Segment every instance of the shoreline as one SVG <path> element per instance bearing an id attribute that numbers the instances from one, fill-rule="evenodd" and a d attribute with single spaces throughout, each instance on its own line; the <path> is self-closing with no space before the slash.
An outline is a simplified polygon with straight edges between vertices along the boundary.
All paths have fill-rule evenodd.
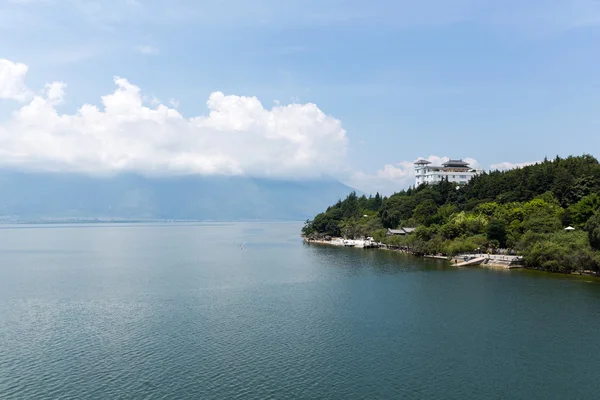
<path id="1" fill-rule="evenodd" d="M 451 257 L 449 256 L 425 255 L 417 255 L 408 249 L 387 245 L 382 243 L 364 239 L 354 240 L 339 238 L 332 238 L 331 240 L 319 239 L 311 239 L 301 236 L 305 244 L 319 244 L 337 247 L 370 248 L 381 250 L 392 251 L 407 254 L 425 259 L 446 261 L 451 265 L 458 267 L 471 267 L 467 265 L 460 265 L 460 256 Z M 525 268 L 523 265 L 515 262 L 518 258 L 514 256 L 492 255 L 484 254 L 486 255 L 462 255 L 464 256 L 487 258 L 481 263 L 473 266 L 507 270 L 514 269 L 520 269 Z"/>
<path id="2" fill-rule="evenodd" d="M 506 257 L 506 260 L 495 260 L 491 258 L 487 260 L 488 262 L 473 266 L 456 266 L 456 268 L 483 267 L 491 269 L 503 270 L 507 271 L 515 269 L 548 273 L 554 275 L 563 275 L 579 277 L 586 277 L 600 279 L 600 274 L 596 274 L 592 271 L 574 272 L 567 273 L 555 272 L 534 268 L 528 268 L 521 264 L 513 264 L 507 263 L 509 256 L 495 255 L 490 255 L 497 257 Z M 363 248 L 396 252 L 406 254 L 424 259 L 446 261 L 452 266 L 456 265 L 453 261 L 459 257 L 450 257 L 431 255 L 418 255 L 407 249 L 398 248 L 373 241 L 377 245 L 366 247 L 361 247 L 351 246 L 355 248 Z M 344 239 L 340 238 L 332 238 L 331 240 L 317 239 L 308 239 L 301 234 L 304 243 L 309 244 L 326 245 L 336 247 L 346 247 L 343 243 Z"/>

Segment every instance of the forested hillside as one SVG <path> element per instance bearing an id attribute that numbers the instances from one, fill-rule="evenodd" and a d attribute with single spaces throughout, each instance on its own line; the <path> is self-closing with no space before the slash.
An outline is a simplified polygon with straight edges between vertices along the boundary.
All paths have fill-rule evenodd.
<path id="1" fill-rule="evenodd" d="M 563 272 L 600 269 L 600 164 L 593 156 L 584 155 L 579 157 L 557 158 L 519 169 L 486 173 L 475 177 L 463 188 L 447 182 L 410 188 L 385 198 L 378 195 L 367 198 L 351 194 L 305 224 L 303 234 L 314 237 L 333 236 L 357 237 L 372 236 L 387 243 L 409 247 L 415 254 L 440 253 L 451 255 L 481 249 L 510 248 L 522 254 L 527 267 Z M 414 235 L 385 237 L 385 228 L 418 227 Z M 563 229 L 570 225 L 576 230 L 569 232 Z"/>

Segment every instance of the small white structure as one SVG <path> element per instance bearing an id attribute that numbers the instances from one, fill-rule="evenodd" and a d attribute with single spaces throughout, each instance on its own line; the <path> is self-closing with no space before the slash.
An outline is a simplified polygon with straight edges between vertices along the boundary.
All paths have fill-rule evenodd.
<path id="1" fill-rule="evenodd" d="M 573 231 L 576 229 L 570 226 L 567 227 L 563 229 L 566 231 Z"/>
<path id="2" fill-rule="evenodd" d="M 479 172 L 471 168 L 469 164 L 461 160 L 450 160 L 442 164 L 442 166 L 433 166 L 429 161 L 420 159 L 415 162 L 415 167 L 416 187 L 424 183 L 431 184 L 436 184 L 446 180 L 461 185 L 467 184 L 470 179 Z"/>

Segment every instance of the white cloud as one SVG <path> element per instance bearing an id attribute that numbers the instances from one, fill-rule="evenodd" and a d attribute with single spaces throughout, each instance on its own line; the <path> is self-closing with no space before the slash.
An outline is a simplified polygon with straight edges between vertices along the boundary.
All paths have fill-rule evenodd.
<path id="1" fill-rule="evenodd" d="M 491 170 L 507 170 L 519 168 L 522 168 L 526 166 L 533 165 L 539 163 L 539 161 L 534 161 L 534 162 L 512 163 L 508 162 L 504 162 L 496 164 L 492 164 L 490 167 Z"/>
<path id="2" fill-rule="evenodd" d="M 402 161 L 393 165 L 389 164 L 380 169 L 373 174 L 368 174 L 361 171 L 354 174 L 348 182 L 350 185 L 368 193 L 372 193 L 379 192 L 383 194 L 388 195 L 411 186 L 415 184 L 414 161 Z M 419 157 L 416 159 L 425 159 L 429 161 L 434 165 L 440 165 L 449 160 L 451 158 L 431 155 L 428 157 Z M 463 158 L 463 161 L 468 162 L 472 168 L 480 169 L 480 164 L 474 158 Z"/>
<path id="3" fill-rule="evenodd" d="M 135 50 L 139 53 L 145 55 L 155 55 L 159 53 L 159 51 L 157 48 L 147 45 L 140 45 L 135 47 Z"/>
<path id="4" fill-rule="evenodd" d="M 374 174 L 370 174 L 360 171 L 355 173 L 350 179 L 348 183 L 349 185 L 367 193 L 374 193 L 379 192 L 380 194 L 389 195 L 407 187 L 414 183 L 414 166 L 412 162 L 404 161 L 394 165 L 388 164 Z"/>
<path id="5" fill-rule="evenodd" d="M 150 174 L 189 173 L 208 174 L 241 174 L 280 177 L 304 177 L 336 172 L 345 165 L 347 138 L 340 121 L 323 113 L 315 104 L 288 104 L 265 108 L 257 98 L 212 93 L 207 102 L 209 114 L 187 118 L 174 109 L 162 104 L 151 106 L 144 104 L 141 89 L 125 79 L 117 77 L 115 92 L 101 97 L 101 107 L 84 103 L 74 114 L 60 114 L 55 106 L 64 100 L 65 84 L 56 82 L 47 85 L 43 93 L 35 96 L 25 105 L 14 112 L 12 118 L 0 125 L 0 165 L 20 168 L 99 173 L 123 171 L 134 171 Z M 28 90 L 23 86 L 23 77 L 28 67 L 4 61 L 2 65 L 9 65 L 11 72 L 0 75 L 0 87 L 4 96 L 22 99 Z"/>
<path id="6" fill-rule="evenodd" d="M 30 94 L 24 82 L 24 80 L 28 70 L 28 66 L 21 63 L 15 63 L 5 59 L 0 59 L 0 99 L 10 99 L 20 101 L 24 101 L 28 98 Z"/>
<path id="7" fill-rule="evenodd" d="M 62 82 L 55 82 L 45 85 L 45 90 L 46 88 L 45 95 L 49 103 L 54 105 L 62 103 L 65 93 L 66 84 Z"/>

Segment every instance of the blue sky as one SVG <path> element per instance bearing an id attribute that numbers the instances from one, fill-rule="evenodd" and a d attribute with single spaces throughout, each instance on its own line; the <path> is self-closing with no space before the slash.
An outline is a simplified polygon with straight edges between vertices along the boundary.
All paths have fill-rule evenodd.
<path id="1" fill-rule="evenodd" d="M 209 114 L 205 103 L 213 91 L 229 96 L 256 97 L 267 110 L 277 104 L 315 104 L 324 115 L 339 121 L 345 133 L 343 144 L 331 129 L 305 139 L 312 144 L 292 149 L 290 143 L 299 143 L 291 132 L 283 145 L 298 162 L 283 169 L 291 176 L 312 168 L 298 160 L 311 160 L 320 173 L 330 173 L 364 190 L 388 190 L 413 182 L 407 162 L 430 156 L 475 159 L 483 169 L 495 164 L 531 162 L 549 156 L 589 153 L 599 156 L 600 136 L 600 0 L 542 1 L 433 0 L 413 1 L 270 0 L 172 1 L 11 0 L 0 2 L 0 36 L 0 58 L 28 66 L 24 82 L 30 95 L 28 100 L 0 99 L 0 121 L 8 121 L 5 130 L 25 129 L 11 121 L 16 110 L 24 106 L 50 82 L 65 82 L 64 93 L 52 106 L 59 114 L 72 115 L 85 103 L 101 106 L 101 97 L 114 92 L 113 76 L 123 77 L 141 90 L 144 99 L 152 109 L 154 97 L 186 118 Z M 213 149 L 210 157 L 229 157 L 227 170 L 270 175 L 277 169 L 278 146 L 263 154 L 275 162 L 240 161 L 241 152 L 228 153 L 226 141 Z M 319 129 L 314 120 L 296 130 Z M 283 121 L 305 117 L 277 114 Z M 138 154 L 134 165 L 145 165 Z M 221 130 L 235 130 L 232 122 Z M 40 154 L 25 159 L 32 164 Z M 155 152 L 147 151 L 144 157 L 154 157 Z M 323 148 L 318 148 L 318 138 L 323 138 Z M 313 160 L 330 157 L 327 163 Z M 13 144 L 17 152 L 24 144 Z M 341 155 L 335 147 L 345 148 Z"/>

